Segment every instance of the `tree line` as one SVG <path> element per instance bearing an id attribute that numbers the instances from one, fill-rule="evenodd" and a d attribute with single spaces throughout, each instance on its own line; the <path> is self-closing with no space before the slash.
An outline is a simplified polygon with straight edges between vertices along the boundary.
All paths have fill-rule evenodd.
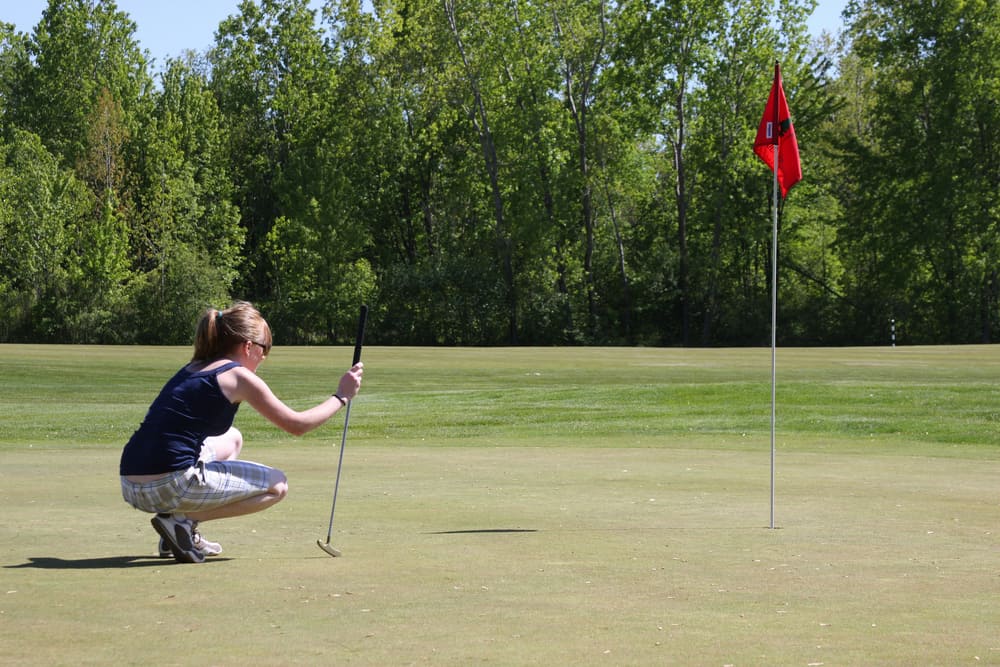
<path id="1" fill-rule="evenodd" d="M 778 340 L 785 345 L 886 344 L 892 324 L 901 343 L 991 343 L 998 323 L 1000 186 L 1000 8 L 990 0 L 850 0 L 842 34 L 811 37 L 805 25 L 815 0 L 370 0 L 327 0 L 317 12 L 308 0 L 245 0 L 218 26 L 213 46 L 156 64 L 136 40 L 136 24 L 110 0 L 51 0 L 30 33 L 0 23 L 0 342 L 188 343 L 199 311 L 240 297 L 259 304 L 280 344 L 349 343 L 359 302 L 372 305 L 372 343 L 427 345 L 762 345 L 770 342 L 771 174 L 750 150 L 778 60 L 801 152 L 804 178 L 780 204 Z"/>

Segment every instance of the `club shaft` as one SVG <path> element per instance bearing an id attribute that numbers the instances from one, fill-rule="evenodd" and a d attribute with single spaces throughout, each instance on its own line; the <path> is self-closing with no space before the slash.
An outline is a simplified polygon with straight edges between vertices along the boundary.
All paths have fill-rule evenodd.
<path id="1" fill-rule="evenodd" d="M 341 473 L 348 429 L 352 401 L 349 400 L 346 405 L 346 410 L 341 444 L 334 491 L 327 536 L 326 543 L 329 544 L 332 536 L 332 530 Z"/>
<path id="2" fill-rule="evenodd" d="M 334 519 L 340 479 L 343 466 L 343 460 L 350 417 L 352 400 L 347 400 L 346 409 L 334 490 L 326 541 L 328 547 L 332 536 L 332 528 Z M 355 343 L 352 366 L 357 365 L 360 360 L 368 312 L 367 304 L 362 304 L 360 309 L 358 326 Z"/>

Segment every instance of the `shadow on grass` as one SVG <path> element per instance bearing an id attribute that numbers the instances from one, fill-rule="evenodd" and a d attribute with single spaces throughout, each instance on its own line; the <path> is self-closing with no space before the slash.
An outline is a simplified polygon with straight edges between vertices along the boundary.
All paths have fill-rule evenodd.
<path id="1" fill-rule="evenodd" d="M 3 569 L 14 569 L 31 568 L 57 570 L 118 569 L 140 567 L 162 567 L 166 565 L 183 565 L 171 559 L 161 558 L 153 556 L 112 556 L 108 557 L 80 559 L 65 559 L 49 557 L 29 557 L 28 562 L 17 565 L 6 565 Z M 213 558 L 205 561 L 205 563 L 230 560 L 223 558 Z"/>
<path id="2" fill-rule="evenodd" d="M 463 530 L 437 531 L 427 533 L 425 534 L 440 535 L 482 534 L 513 533 L 531 533 L 538 532 L 537 529 L 467 529 Z"/>

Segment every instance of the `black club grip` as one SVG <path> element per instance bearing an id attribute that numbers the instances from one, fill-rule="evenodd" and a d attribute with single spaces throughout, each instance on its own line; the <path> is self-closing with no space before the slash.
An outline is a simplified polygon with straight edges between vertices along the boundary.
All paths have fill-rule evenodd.
<path id="1" fill-rule="evenodd" d="M 353 359 L 352 366 L 357 364 L 360 360 L 364 337 L 368 312 L 368 307 L 366 304 L 362 304 L 360 308 L 360 312 Z"/>

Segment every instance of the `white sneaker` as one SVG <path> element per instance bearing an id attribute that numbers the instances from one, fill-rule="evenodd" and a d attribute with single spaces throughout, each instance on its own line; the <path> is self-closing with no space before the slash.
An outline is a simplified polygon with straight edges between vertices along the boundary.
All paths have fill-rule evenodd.
<path id="1" fill-rule="evenodd" d="M 191 526 L 192 542 L 195 549 L 199 551 L 205 556 L 215 556 L 222 553 L 222 549 L 221 544 L 209 541 L 202 536 L 198 529 L 198 522 L 191 521 Z M 158 544 L 159 556 L 162 558 L 168 558 L 174 556 L 170 546 L 165 539 L 161 537 Z"/>
<path id="2" fill-rule="evenodd" d="M 191 563 L 200 563 L 204 561 L 205 555 L 195 546 L 192 531 L 194 522 L 168 514 L 157 514 L 151 519 L 151 523 L 178 562 Z"/>

